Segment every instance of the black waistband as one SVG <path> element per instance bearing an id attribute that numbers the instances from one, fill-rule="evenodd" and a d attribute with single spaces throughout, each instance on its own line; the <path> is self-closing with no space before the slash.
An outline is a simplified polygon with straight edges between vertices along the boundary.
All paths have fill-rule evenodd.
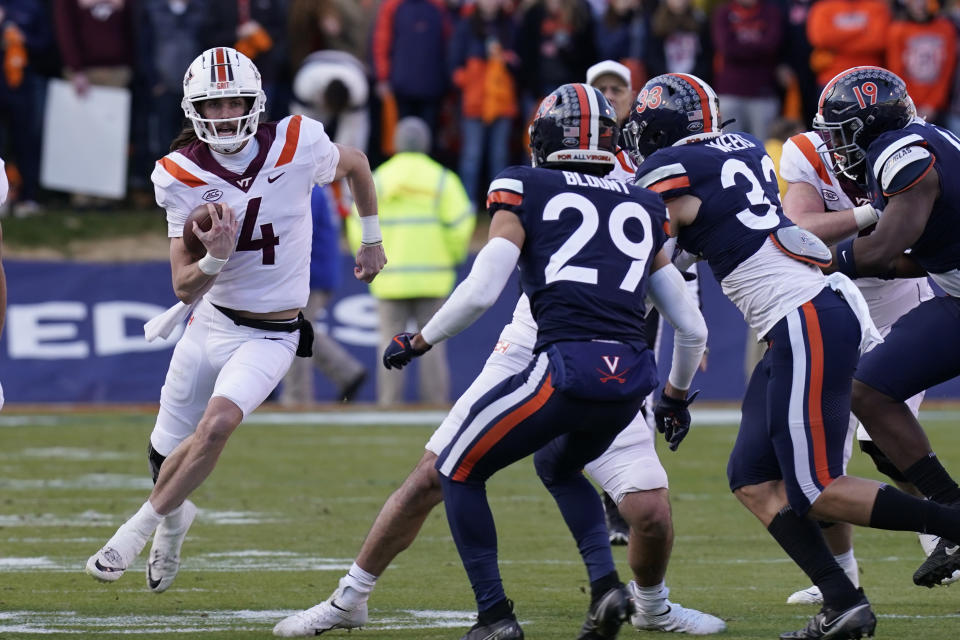
<path id="1" fill-rule="evenodd" d="M 213 304 L 215 308 L 233 321 L 236 325 L 249 327 L 260 330 L 273 331 L 291 333 L 301 328 L 302 320 L 302 314 L 298 314 L 298 317 L 290 320 L 270 320 L 249 318 L 241 316 L 234 310 Z"/>

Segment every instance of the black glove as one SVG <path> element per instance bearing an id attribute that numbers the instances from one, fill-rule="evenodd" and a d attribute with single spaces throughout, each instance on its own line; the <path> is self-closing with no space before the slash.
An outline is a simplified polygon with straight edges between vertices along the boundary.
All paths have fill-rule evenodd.
<path id="1" fill-rule="evenodd" d="M 664 434 L 670 450 L 676 451 L 682 441 L 686 436 L 691 426 L 691 418 L 688 407 L 695 399 L 699 393 L 699 389 L 683 400 L 670 397 L 662 393 L 654 411 L 655 422 L 659 432 Z"/>
<path id="2" fill-rule="evenodd" d="M 411 339 L 417 334 L 406 332 L 402 332 L 395 335 L 391 341 L 384 350 L 383 361 L 385 368 L 390 369 L 395 368 L 399 370 L 408 364 L 414 358 L 419 356 L 428 351 L 430 347 L 422 351 L 414 348 L 411 343 Z"/>

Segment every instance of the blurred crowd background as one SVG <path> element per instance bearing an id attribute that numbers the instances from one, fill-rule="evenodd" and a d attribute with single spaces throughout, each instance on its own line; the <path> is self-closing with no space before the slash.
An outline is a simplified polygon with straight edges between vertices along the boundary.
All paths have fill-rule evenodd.
<path id="1" fill-rule="evenodd" d="M 154 161 L 165 153 L 184 121 L 180 106 L 183 71 L 199 52 L 211 46 L 231 45 L 251 57 L 262 73 L 270 121 L 298 112 L 322 119 L 333 139 L 365 149 L 374 168 L 392 155 L 395 123 L 407 116 L 421 117 L 433 132 L 429 156 L 458 173 L 472 202 L 481 204 L 486 181 L 507 164 L 526 162 L 526 126 L 539 99 L 564 82 L 584 81 L 586 69 L 598 60 L 615 59 L 630 68 L 634 92 L 651 76 L 666 72 L 692 72 L 710 82 L 720 95 L 725 118 L 736 117 L 734 128 L 765 138 L 809 126 L 821 87 L 837 72 L 860 63 L 886 66 L 904 78 L 919 110 L 927 119 L 960 132 L 960 75 L 956 66 L 960 0 L 943 7 L 935 0 L 651 0 L 0 0 L 0 39 L 3 49 L 3 71 L 0 75 L 0 155 L 6 160 L 14 195 L 3 213 L 26 217 L 67 202 L 71 208 L 153 208 L 149 177 Z M 40 179 L 47 87 L 52 78 L 66 79 L 81 98 L 95 86 L 120 87 L 130 92 L 127 196 L 116 201 L 44 189 Z"/>

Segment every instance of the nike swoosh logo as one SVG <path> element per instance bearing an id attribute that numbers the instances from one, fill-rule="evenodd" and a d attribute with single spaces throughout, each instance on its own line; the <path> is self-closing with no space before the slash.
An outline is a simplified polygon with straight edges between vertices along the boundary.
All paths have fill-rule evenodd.
<path id="1" fill-rule="evenodd" d="M 275 176 L 271 176 L 267 178 L 268 183 L 272 184 L 274 182 L 284 175 L 285 175 L 285 172 L 282 172 L 282 173 Z"/>
<path id="2" fill-rule="evenodd" d="M 160 584 L 161 580 L 152 578 L 152 574 L 151 567 L 148 567 L 147 574 L 148 584 L 151 589 L 154 589 Z"/>
<path id="3" fill-rule="evenodd" d="M 951 556 L 955 554 L 959 549 L 960 551 L 960 545 L 956 545 L 952 547 L 945 547 L 944 550 L 946 555 Z"/>
<path id="4" fill-rule="evenodd" d="M 842 252 L 841 250 L 842 258 L 845 262 L 847 259 L 846 255 L 848 251 L 844 250 Z"/>
<path id="5" fill-rule="evenodd" d="M 95 562 L 95 566 L 98 570 L 110 573 L 114 572 L 121 571 L 121 569 L 114 567 L 110 567 L 102 565 L 97 559 Z"/>
<path id="6" fill-rule="evenodd" d="M 821 619 L 819 626 L 820 628 L 820 632 L 825 636 L 834 625 L 841 621 L 844 621 L 852 616 L 857 610 L 861 609 L 864 605 L 861 605 L 851 610 L 847 610 L 846 615 L 839 615 L 832 621 L 828 623 Z"/>

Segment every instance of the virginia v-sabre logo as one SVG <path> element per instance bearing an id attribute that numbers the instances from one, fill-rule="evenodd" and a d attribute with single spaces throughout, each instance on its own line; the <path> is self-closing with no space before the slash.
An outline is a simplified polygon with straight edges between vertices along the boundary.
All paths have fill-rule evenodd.
<path id="1" fill-rule="evenodd" d="M 629 369 L 626 369 L 618 373 L 617 370 L 619 366 L 620 356 L 609 356 L 605 355 L 601 357 L 607 367 L 607 372 L 599 368 L 595 369 L 601 374 L 600 380 L 602 384 L 612 380 L 622 384 L 626 383 L 625 376 Z"/>

